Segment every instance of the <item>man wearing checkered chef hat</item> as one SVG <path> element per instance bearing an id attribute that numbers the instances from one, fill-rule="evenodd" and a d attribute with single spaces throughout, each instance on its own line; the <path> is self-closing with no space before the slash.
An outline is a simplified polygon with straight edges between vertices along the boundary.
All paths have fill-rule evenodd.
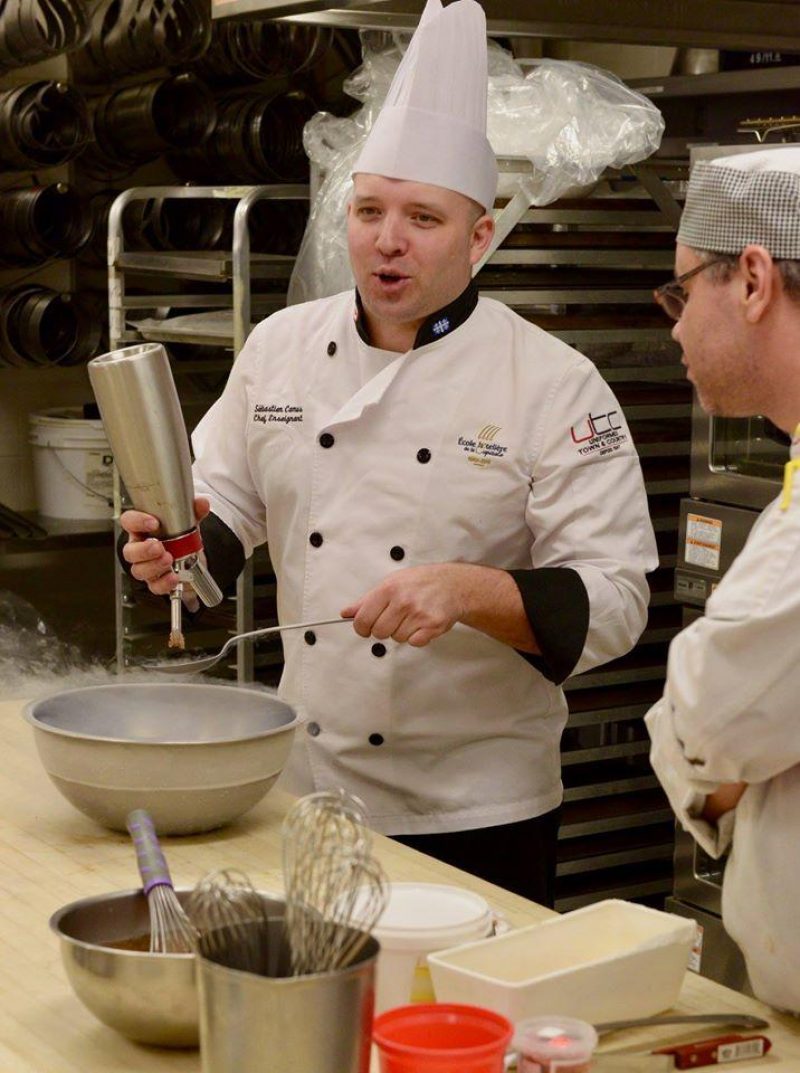
<path id="1" fill-rule="evenodd" d="M 759 517 L 746 545 L 706 604 L 706 614 L 672 640 L 664 696 L 645 717 L 652 740 L 651 761 L 682 824 L 714 858 L 730 850 L 723 885 L 723 923 L 742 949 L 755 995 L 778 1007 L 800 1013 L 800 934 L 795 921 L 800 888 L 800 739 L 797 716 L 800 676 L 797 641 L 800 631 L 800 337 L 800 146 L 776 147 L 699 162 L 691 175 L 677 240 L 675 280 L 656 291 L 656 298 L 676 322 L 672 331 L 701 404 L 710 414 L 729 417 L 764 416 L 792 439 L 782 493 Z"/>
<path id="2" fill-rule="evenodd" d="M 298 794 L 344 786 L 364 799 L 375 828 L 542 903 L 552 903 L 561 784 L 558 746 L 568 712 L 561 684 L 566 677 L 619 657 L 633 646 L 647 621 L 647 574 L 658 562 L 639 463 L 619 404 L 591 362 L 496 301 L 480 298 L 471 273 L 492 240 L 497 164 L 486 137 L 487 49 L 484 11 L 475 0 L 429 1 L 354 169 L 347 241 L 357 290 L 286 308 L 256 327 L 238 357 L 223 395 L 194 432 L 196 490 L 212 505 L 203 540 L 223 584 L 268 532 L 281 623 L 325 619 L 338 609 L 354 626 L 284 634 L 285 668 L 279 691 L 306 719 L 284 773 L 283 786 Z M 121 520 L 132 536 L 124 551 L 137 577 L 163 593 L 170 585 L 158 542 L 141 542 L 142 518 Z"/>

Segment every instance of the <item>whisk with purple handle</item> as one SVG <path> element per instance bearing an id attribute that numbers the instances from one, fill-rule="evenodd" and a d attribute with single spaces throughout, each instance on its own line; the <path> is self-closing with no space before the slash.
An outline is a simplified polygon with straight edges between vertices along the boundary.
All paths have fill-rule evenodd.
<path id="1" fill-rule="evenodd" d="M 191 952 L 196 945 L 197 932 L 176 895 L 166 861 L 158 841 L 152 819 L 146 809 L 131 810 L 126 819 L 126 824 L 136 851 L 137 863 L 148 905 L 150 916 L 150 953 L 174 953 Z"/>

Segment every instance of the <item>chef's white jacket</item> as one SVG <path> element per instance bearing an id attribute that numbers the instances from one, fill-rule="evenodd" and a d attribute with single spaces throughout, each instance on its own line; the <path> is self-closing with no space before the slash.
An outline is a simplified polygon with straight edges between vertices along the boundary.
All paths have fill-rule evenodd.
<path id="1" fill-rule="evenodd" d="M 779 498 L 758 518 L 746 545 L 708 601 L 705 615 L 679 634 L 670 646 L 665 694 L 645 717 L 652 741 L 651 761 L 681 823 L 710 855 L 717 858 L 730 848 L 723 879 L 722 909 L 724 926 L 743 951 L 755 995 L 774 1006 L 800 1012 L 800 929 L 797 924 L 797 904 L 800 894 L 800 669 L 797 638 L 800 633 L 800 477 L 795 476 L 783 509 Z M 713 825 L 697 817 L 706 796 L 724 783 L 744 781 L 750 784 L 736 807 Z M 798 457 L 800 448 L 795 444 L 791 456 Z"/>
<path id="2" fill-rule="evenodd" d="M 283 634 L 285 668 L 279 691 L 304 719 L 281 785 L 297 794 L 344 785 L 364 799 L 374 827 L 391 834 L 462 830 L 512 822 L 546 813 L 562 801 L 558 742 L 568 713 L 558 680 L 624 654 L 634 645 L 644 626 L 648 596 L 645 573 L 658 563 L 638 459 L 617 401 L 590 361 L 493 300 L 479 299 L 470 287 L 461 298 L 428 320 L 413 350 L 401 355 L 368 345 L 352 292 L 285 309 L 256 327 L 237 359 L 225 391 L 194 432 L 196 492 L 210 498 L 213 512 L 237 537 L 247 554 L 266 539 L 277 580 L 278 615 L 282 623 L 332 617 L 396 569 L 445 561 L 485 564 L 515 572 L 544 655 L 530 658 L 476 630 L 459 625 L 424 648 L 360 638 L 351 627 L 338 625 Z"/>

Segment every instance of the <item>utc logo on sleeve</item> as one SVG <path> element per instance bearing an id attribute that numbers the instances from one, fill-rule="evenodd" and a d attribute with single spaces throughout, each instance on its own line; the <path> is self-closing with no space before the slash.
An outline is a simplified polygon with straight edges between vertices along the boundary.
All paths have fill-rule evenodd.
<path id="1" fill-rule="evenodd" d="M 629 440 L 619 409 L 605 413 L 591 413 L 570 428 L 570 436 L 580 455 L 598 454 L 605 455 L 617 450 Z"/>

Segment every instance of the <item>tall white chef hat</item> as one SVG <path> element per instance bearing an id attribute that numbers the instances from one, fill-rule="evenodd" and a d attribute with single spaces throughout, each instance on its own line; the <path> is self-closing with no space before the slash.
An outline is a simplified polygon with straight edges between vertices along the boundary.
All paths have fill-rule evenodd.
<path id="1" fill-rule="evenodd" d="M 375 121 L 353 171 L 430 184 L 454 190 L 472 199 L 488 211 L 493 207 L 497 183 L 496 159 L 486 136 L 487 94 L 487 51 L 485 14 L 476 0 L 457 0 L 444 8 L 440 0 L 428 0 L 419 24 L 395 74 L 381 112 Z"/>
<path id="2" fill-rule="evenodd" d="M 677 241 L 695 249 L 738 254 L 749 244 L 763 245 L 775 259 L 800 259 L 800 147 L 782 146 L 754 152 L 722 157 L 698 163 L 692 171 L 677 237 Z"/>

